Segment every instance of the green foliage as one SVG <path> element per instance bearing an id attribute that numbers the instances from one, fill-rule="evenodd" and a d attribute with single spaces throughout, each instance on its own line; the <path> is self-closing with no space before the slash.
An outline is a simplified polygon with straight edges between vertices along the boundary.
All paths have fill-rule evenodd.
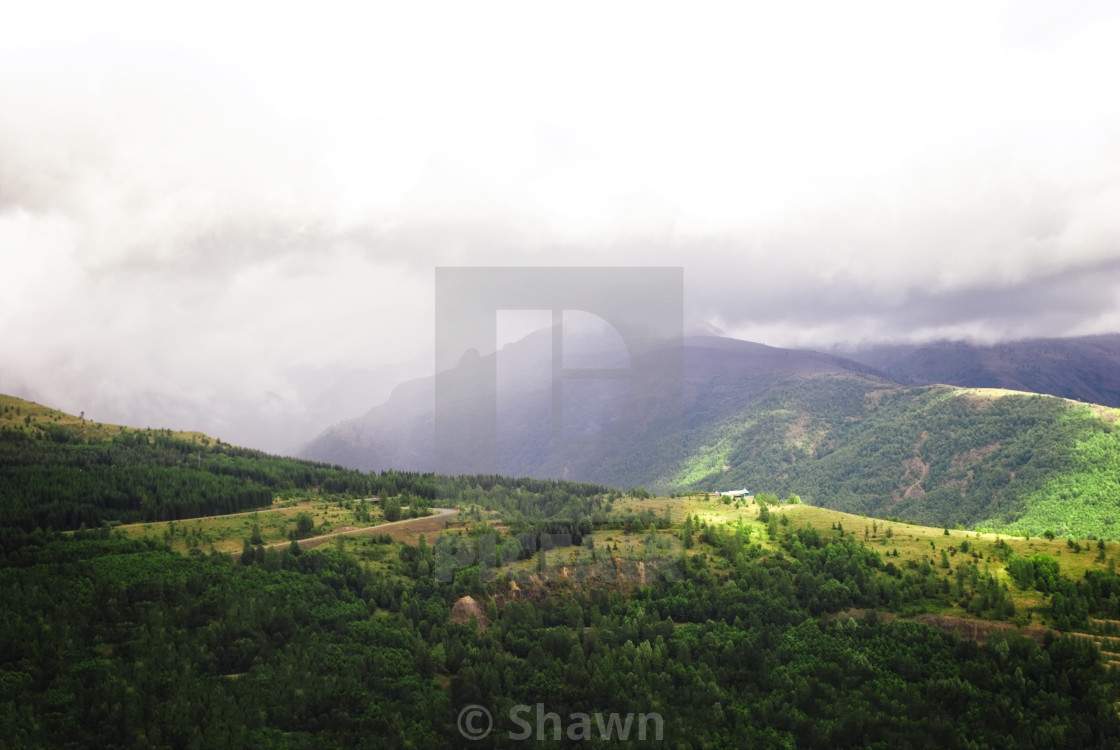
<path id="1" fill-rule="evenodd" d="M 384 519 L 389 522 L 399 521 L 401 518 L 401 506 L 398 498 L 388 498 L 384 501 L 383 508 Z"/>
<path id="2" fill-rule="evenodd" d="M 1076 539 L 1120 537 L 1116 523 L 1120 518 L 1120 432 L 1110 429 L 1111 425 L 1083 406 L 1068 411 L 1054 428 L 1061 434 L 1067 436 L 1068 444 L 1065 454 L 1048 457 L 1052 467 L 1023 498 L 1021 513 L 994 518 L 985 523 L 996 524 L 1014 534 L 1038 533 L 1039 528 L 1054 536 L 1071 536 Z"/>
<path id="3" fill-rule="evenodd" d="M 313 462 L 273 456 L 219 442 L 208 444 L 188 441 L 165 430 L 123 430 L 109 439 L 78 439 L 73 429 L 53 426 L 34 434 L 4 427 L 0 432 L 0 523 L 30 531 L 35 528 L 73 529 L 98 526 L 106 522 L 156 522 L 245 511 L 270 505 L 275 497 L 305 496 L 315 492 L 346 498 L 383 497 L 389 505 L 405 497 L 411 516 L 427 515 L 436 498 L 504 510 L 512 518 L 544 518 L 558 514 L 570 515 L 574 506 L 582 517 L 592 513 L 591 498 L 603 498 L 609 489 L 593 484 L 486 475 L 449 477 L 426 473 L 389 471 L 369 474 Z"/>
<path id="4" fill-rule="evenodd" d="M 18 441 L 0 440 L 0 495 L 6 499 L 0 507 L 0 523 L 29 530 L 37 527 L 76 528 L 84 523 L 91 528 L 111 520 L 123 522 L 158 521 L 229 513 L 270 505 L 274 496 L 285 491 L 325 488 L 335 491 L 367 492 L 371 482 L 368 476 L 352 471 L 294 459 L 274 458 L 262 453 L 221 444 L 206 447 L 173 436 L 169 431 L 125 431 L 108 441 L 79 442 L 48 436 Z"/>
<path id="5" fill-rule="evenodd" d="M 1037 554 L 1029 557 L 1017 556 L 1013 555 L 1009 558 L 1007 568 L 1009 575 L 1019 588 L 1024 590 L 1035 589 L 1044 593 L 1051 593 L 1057 590 L 1060 576 L 1060 564 L 1047 554 Z"/>
<path id="6" fill-rule="evenodd" d="M 247 537 L 240 564 L 221 554 L 179 556 L 157 542 L 117 539 L 107 526 L 63 536 L 37 527 L 38 494 L 24 489 L 0 538 L 0 719 L 6 747 L 248 747 L 311 748 L 377 746 L 461 747 L 457 712 L 470 703 L 486 706 L 500 722 L 512 705 L 542 703 L 561 716 L 592 710 L 658 712 L 664 717 L 666 747 L 1116 747 L 1120 737 L 1118 676 L 1084 640 L 1061 637 L 1043 643 L 995 634 L 986 648 L 900 618 L 886 624 L 876 610 L 906 614 L 958 604 L 975 617 L 1005 619 L 1016 613 L 1006 585 L 971 561 L 946 569 L 947 557 L 901 560 L 895 547 L 887 559 L 842 530 L 793 529 L 776 496 L 761 496 L 769 542 L 751 533 L 752 524 L 724 525 L 689 516 L 675 529 L 687 550 L 641 586 L 581 579 L 532 583 L 534 570 L 515 561 L 536 555 L 537 575 L 554 570 L 596 525 L 619 528 L 613 550 L 628 532 L 665 528 L 656 512 L 614 512 L 605 487 L 540 480 L 355 472 L 193 444 L 179 463 L 177 446 L 129 433 L 107 452 L 106 473 L 89 480 L 94 491 L 111 475 L 129 492 L 141 493 L 145 471 L 190 482 L 207 476 L 254 483 L 271 492 L 313 487 L 342 496 L 381 497 L 385 512 L 405 499 L 410 513 L 442 501 L 499 512 L 511 531 L 503 540 L 470 529 L 407 546 L 382 533 L 357 547 L 373 566 L 339 548 L 266 550 Z M 1021 559 L 997 542 L 1015 585 L 1048 593 L 1048 614 L 1059 628 L 1086 627 L 1090 618 L 1120 619 L 1120 578 L 1095 569 L 1076 581 L 1062 577 L 1056 561 L 1041 554 Z M 71 469 L 85 443 L 4 436 L 13 468 Z M 450 622 L 451 606 L 468 593 L 482 606 L 464 625 Z M 821 404 L 815 407 L 837 415 L 864 416 L 855 403 Z M 186 489 L 179 504 L 162 488 L 156 507 L 192 508 Z M 297 534 L 310 533 L 313 519 L 296 517 Z M 108 518 L 121 507 L 85 502 Z M 841 614 L 852 607 L 867 611 L 859 620 Z M 498 576 L 480 575 L 501 562 Z M 510 595 L 517 580 L 524 599 Z M 82 507 L 76 491 L 66 502 Z"/>
<path id="7" fill-rule="evenodd" d="M 7 747 L 132 746 L 140 736 L 164 745 L 298 747 L 349 744 L 369 735 L 411 737 L 428 746 L 444 745 L 449 730 L 444 717 L 436 725 L 420 705 L 450 716 L 447 698 L 414 657 L 423 643 L 400 612 L 401 590 L 378 582 L 351 558 L 332 552 L 274 554 L 260 565 L 236 566 L 226 557 L 184 557 L 142 543 L 39 538 L 40 542 L 5 539 L 9 556 L 17 546 L 21 565 L 0 567 L 0 594 L 7 597 L 22 589 L 17 607 L 0 632 L 0 715 Z M 386 617 L 371 617 L 382 604 L 393 611 Z M 49 560 L 68 559 L 65 573 Z M 50 622 L 49 631 L 32 623 Z"/>
<path id="8" fill-rule="evenodd" d="M 301 512 L 295 517 L 296 526 L 295 530 L 297 538 L 303 538 L 310 535 L 314 528 L 314 519 L 309 513 Z"/>
<path id="9" fill-rule="evenodd" d="M 1120 431 L 1088 408 L 1046 396 L 977 396 L 942 386 L 903 388 L 849 377 L 821 376 L 774 384 L 761 398 L 746 404 L 729 405 L 724 421 L 698 424 L 675 444 L 684 449 L 686 469 L 658 476 L 658 487 L 716 490 L 728 486 L 769 487 L 780 495 L 794 493 L 817 505 L 864 515 L 893 515 L 927 525 L 976 527 L 1024 535 L 1051 529 L 1059 536 L 1116 538 L 1120 506 Z M 651 458 L 648 475 L 682 463 L 680 457 Z"/>
<path id="10" fill-rule="evenodd" d="M 135 737 L 199 746 L 346 747 L 377 741 L 388 746 L 460 747 L 457 712 L 471 702 L 488 707 L 499 721 L 513 705 L 542 703 L 563 717 L 592 708 L 661 713 L 668 746 L 781 747 L 1033 746 L 1114 747 L 1120 736 L 1120 723 L 1111 705 L 1119 685 L 1087 643 L 1061 637 L 1041 647 L 1018 637 L 996 637 L 984 648 L 915 623 L 879 621 L 875 608 L 900 609 L 942 594 L 939 573 L 929 564 L 900 570 L 851 538 L 829 541 L 813 528 L 799 529 L 781 540 L 782 555 L 764 554 L 742 530 L 707 526 L 703 553 L 680 558 L 679 574 L 621 595 L 613 586 L 559 586 L 537 601 L 494 600 L 507 584 L 480 581 L 473 566 L 441 579 L 441 565 L 467 559 L 451 544 L 475 544 L 468 536 L 442 535 L 435 545 L 398 546 L 404 580 L 373 573 L 338 549 L 270 551 L 251 565 L 236 565 L 225 555 L 182 557 L 151 541 L 113 540 L 105 530 L 62 537 L 0 530 L 0 594 L 8 604 L 0 633 L 0 714 L 8 747 L 135 745 Z M 1119 585 L 1115 575 L 1099 574 L 1054 593 L 1056 612 L 1068 619 L 1106 607 Z M 972 611 L 993 616 L 1009 602 L 1001 586 L 972 569 L 960 585 Z M 468 592 L 484 604 L 488 629 L 477 615 L 465 626 L 449 622 L 451 603 Z M 860 620 L 831 615 L 850 606 L 869 610 Z"/>

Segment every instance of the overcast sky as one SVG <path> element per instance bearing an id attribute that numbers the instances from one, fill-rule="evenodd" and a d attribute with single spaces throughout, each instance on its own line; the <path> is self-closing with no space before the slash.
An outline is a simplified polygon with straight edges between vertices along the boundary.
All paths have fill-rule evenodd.
<path id="1" fill-rule="evenodd" d="M 775 345 L 827 346 L 837 341 L 971 337 L 983 340 L 1120 331 L 1120 4 L 1105 2 L 854 2 L 725 4 L 577 3 L 384 3 L 356 13 L 345 4 L 182 3 L 175 12 L 156 11 L 154 3 L 24 3 L 5 10 L 0 43 L 0 388 L 109 421 L 231 431 L 217 436 L 265 445 L 242 421 L 314 411 L 336 379 L 407 361 L 382 379 L 412 374 L 431 362 L 434 267 L 438 265 L 663 265 L 684 267 L 688 323 Z"/>

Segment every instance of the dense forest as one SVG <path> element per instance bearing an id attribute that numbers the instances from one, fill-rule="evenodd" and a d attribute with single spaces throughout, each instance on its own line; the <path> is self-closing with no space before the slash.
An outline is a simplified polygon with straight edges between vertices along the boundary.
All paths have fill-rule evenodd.
<path id="1" fill-rule="evenodd" d="M 693 501 L 707 511 L 677 518 L 640 486 L 624 493 L 595 484 L 501 477 L 359 472 L 259 453 L 168 431 L 35 427 L 2 431 L 0 565 L 0 720 L 7 748 L 516 747 L 527 738 L 560 748 L 577 744 L 680 748 L 1113 748 L 1120 742 L 1120 675 L 1091 640 L 1047 631 L 1038 640 L 994 629 L 983 645 L 904 618 L 953 608 L 981 621 L 1031 622 L 1035 613 L 1059 628 L 1109 633 L 1120 616 L 1120 577 L 1102 562 L 1079 578 L 1065 574 L 1062 561 L 1044 553 L 1018 554 L 1007 543 L 936 545 L 920 559 L 874 549 L 857 533 L 794 524 L 773 495 L 761 494 L 748 522 L 714 523 L 710 510 L 730 507 L 718 500 Z M 378 533 L 309 550 L 244 542 L 254 554 L 177 553 L 156 537 L 127 537 L 118 523 L 133 519 L 157 521 L 232 510 L 299 494 L 341 506 L 369 495 L 461 509 L 456 526 L 409 544 Z M 489 713 L 492 731 L 477 740 L 462 715 L 481 708 Z M 1019 612 L 1015 597 L 1024 591 L 1043 603 Z M 261 491 L 239 507 L 236 491 Z"/>
<path id="2" fill-rule="evenodd" d="M 115 539 L 107 529 L 65 536 L 42 532 L 5 531 L 0 591 L 7 603 L 0 628 L 0 717 L 8 747 L 462 747 L 456 714 L 474 703 L 491 709 L 497 728 L 479 747 L 517 747 L 508 715 L 514 706 L 543 704 L 560 717 L 609 711 L 657 714 L 663 718 L 663 739 L 636 745 L 685 748 L 988 747 L 1115 747 L 1120 738 L 1115 671 L 1109 674 L 1093 646 L 1067 637 L 1042 642 L 997 633 L 983 648 L 916 623 L 883 621 L 873 613 L 948 594 L 993 598 L 990 581 L 967 573 L 959 579 L 935 569 L 898 570 L 848 537 L 827 539 L 813 529 L 783 530 L 779 555 L 768 554 L 745 534 L 698 527 L 693 555 L 683 555 L 669 575 L 643 587 L 556 584 L 542 597 L 511 596 L 505 574 L 487 582 L 476 565 L 460 566 L 447 581 L 434 574 L 442 543 L 400 548 L 386 573 L 374 573 L 353 555 L 330 549 L 299 554 L 271 549 L 260 562 L 237 562 L 225 555 L 182 557 L 157 543 Z M 1114 575 L 1105 585 L 1081 591 L 1084 613 L 1106 612 L 1118 589 Z M 462 625 L 450 621 L 451 604 L 467 594 L 486 604 L 483 615 Z M 852 606 L 867 608 L 863 616 L 835 615 Z"/>
<path id="3" fill-rule="evenodd" d="M 1045 396 L 974 394 L 940 386 L 921 388 L 884 388 L 854 378 L 801 379 L 773 392 L 747 412 L 690 435 L 682 453 L 708 457 L 688 462 L 669 483 L 673 486 L 708 489 L 764 487 L 779 494 L 796 493 L 810 502 L 856 514 L 893 515 L 927 525 L 1001 530 L 1018 534 L 1070 536 L 1079 539 L 1120 539 L 1120 432 L 1113 429 L 1115 414 Z"/>
<path id="4" fill-rule="evenodd" d="M 413 496 L 432 501 L 438 497 L 467 502 L 489 495 L 488 503 L 513 514 L 518 504 L 509 502 L 512 493 L 519 496 L 520 505 L 535 514 L 553 514 L 572 497 L 586 498 L 609 491 L 593 484 L 531 479 L 513 479 L 492 475 L 453 478 L 436 474 L 388 471 L 369 474 L 332 465 L 270 455 L 208 439 L 191 440 L 169 430 L 131 430 L 123 428 L 111 435 L 49 420 L 36 422 L 29 417 L 33 404 L 24 403 L 30 412 L 20 420 L 0 427 L 0 525 L 61 530 L 97 527 L 104 523 L 158 522 L 238 512 L 268 506 L 274 497 L 312 493 L 338 497 Z M 4 412 L 14 414 L 18 406 L 3 405 Z"/>

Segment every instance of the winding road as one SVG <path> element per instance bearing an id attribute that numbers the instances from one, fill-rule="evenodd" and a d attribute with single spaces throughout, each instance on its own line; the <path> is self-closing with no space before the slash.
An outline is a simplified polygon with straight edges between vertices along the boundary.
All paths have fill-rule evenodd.
<path id="1" fill-rule="evenodd" d="M 406 528 L 410 524 L 416 525 L 422 522 L 428 522 L 436 518 L 458 515 L 459 510 L 454 508 L 431 508 L 435 512 L 431 515 L 370 526 L 344 530 L 318 536 L 301 539 L 297 541 L 301 549 L 309 549 L 318 546 L 335 537 L 340 536 L 369 534 L 382 533 L 389 528 Z M 262 545 L 264 549 L 289 546 L 291 540 Z M 235 560 L 241 556 L 241 551 L 232 553 Z"/>

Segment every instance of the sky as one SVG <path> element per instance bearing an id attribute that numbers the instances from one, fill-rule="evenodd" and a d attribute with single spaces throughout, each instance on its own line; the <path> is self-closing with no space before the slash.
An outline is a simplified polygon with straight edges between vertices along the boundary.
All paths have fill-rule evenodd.
<path id="1" fill-rule="evenodd" d="M 193 2 L 168 10 L 151 3 L 24 3 L 5 10 L 0 44 L 0 389 L 107 422 L 203 430 L 224 439 L 274 450 L 293 448 L 332 421 L 361 413 L 385 397 L 393 383 L 432 368 L 434 269 L 438 266 L 682 266 L 687 327 L 782 346 L 962 338 L 984 341 L 1120 331 L 1120 6 L 1110 2 L 569 3 L 371 3 L 257 4 Z"/>

